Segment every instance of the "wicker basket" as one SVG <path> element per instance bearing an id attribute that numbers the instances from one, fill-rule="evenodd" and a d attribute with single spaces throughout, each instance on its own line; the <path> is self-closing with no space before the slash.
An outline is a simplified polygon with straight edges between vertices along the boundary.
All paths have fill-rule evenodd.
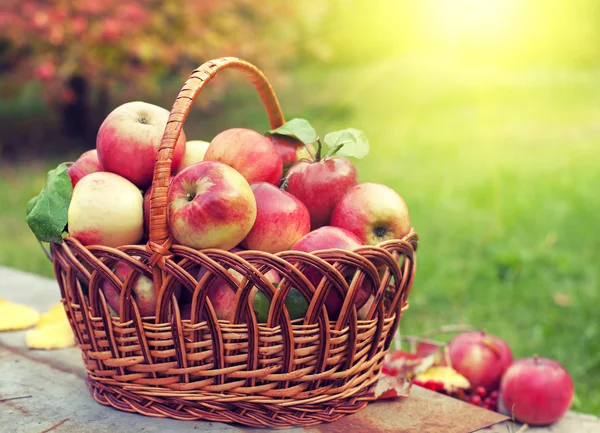
<path id="1" fill-rule="evenodd" d="M 95 401 L 120 410 L 158 417 L 169 417 L 181 420 L 205 420 L 264 427 L 308 426 L 331 421 L 358 411 L 374 398 L 373 388 L 403 311 L 408 307 L 407 299 L 415 273 L 416 234 L 412 232 L 403 239 L 387 241 L 377 246 L 364 246 L 355 251 L 325 250 L 310 254 L 290 251 L 273 255 L 258 251 L 229 252 L 215 249 L 199 251 L 172 243 L 167 226 L 167 189 L 171 168 L 172 151 L 192 104 L 203 87 L 223 69 L 231 68 L 245 72 L 259 93 L 273 129 L 285 122 L 278 102 L 268 81 L 255 66 L 235 58 L 223 58 L 207 62 L 193 72 L 176 99 L 169 117 L 154 171 L 149 240 L 146 245 L 118 247 L 84 246 L 74 238 L 66 237 L 61 245 L 52 244 L 52 260 L 63 301 L 87 370 L 87 384 Z M 237 287 L 235 319 L 230 322 L 217 319 L 205 289 L 218 276 Z M 159 297 L 155 317 L 141 317 L 131 292 L 133 284 L 142 275 L 152 279 Z M 305 318 L 291 321 L 284 303 L 290 288 L 297 288 L 310 304 Z M 359 287 L 371 280 L 375 301 L 365 320 L 358 320 L 353 302 Z M 248 296 L 255 285 L 272 301 L 267 323 L 258 323 Z M 178 285 L 193 294 L 191 319 L 183 320 L 173 293 Z M 105 281 L 121 289 L 119 317 L 112 317 L 102 288 Z M 332 289 L 344 296 L 344 304 L 338 318 L 330 321 L 323 301 Z M 111 271 L 118 262 L 127 262 L 135 271 L 122 283 Z M 303 274 L 310 268 L 318 270 L 323 276 L 316 288 Z M 276 290 L 264 275 L 273 268 L 283 279 Z M 198 282 L 192 269 L 200 265 L 209 271 Z M 233 268 L 244 277 L 240 284 L 227 270 Z"/>

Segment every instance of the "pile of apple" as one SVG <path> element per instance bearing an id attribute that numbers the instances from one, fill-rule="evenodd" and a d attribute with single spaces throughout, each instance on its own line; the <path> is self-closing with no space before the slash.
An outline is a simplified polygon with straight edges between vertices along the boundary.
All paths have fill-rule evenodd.
<path id="1" fill-rule="evenodd" d="M 172 168 L 166 203 L 168 229 L 174 243 L 200 250 L 212 248 L 234 251 L 245 249 L 276 253 L 288 250 L 307 252 L 333 248 L 351 250 L 363 245 L 374 245 L 389 239 L 400 239 L 410 231 L 409 210 L 401 196 L 387 186 L 374 183 L 358 183 L 356 167 L 339 151 L 346 145 L 355 150 L 366 144 L 357 130 L 344 130 L 331 136 L 334 141 L 326 155 L 319 139 L 306 138 L 307 122 L 296 118 L 277 129 L 263 134 L 249 129 L 235 128 L 222 131 L 209 143 L 201 140 L 187 141 L 182 130 L 172 154 Z M 96 149 L 85 153 L 67 169 L 74 187 L 68 211 L 68 234 L 85 245 L 100 245 L 112 247 L 145 243 L 150 229 L 150 205 L 154 167 L 169 114 L 166 109 L 143 102 L 130 102 L 117 107 L 106 118 L 98 131 Z M 236 287 L 220 278 L 215 278 L 208 288 L 208 296 L 219 320 L 232 320 Z M 156 304 L 152 281 L 142 276 L 137 279 L 132 289 L 134 298 L 142 316 L 154 316 Z M 308 303 L 297 290 L 291 289 L 286 303 L 292 319 L 303 317 Z M 356 307 L 362 316 L 370 305 L 372 285 L 365 281 L 356 297 Z M 326 301 L 329 318 L 336 319 L 344 299 L 332 290 Z M 107 281 L 103 289 L 110 307 L 119 314 L 119 289 Z M 253 295 L 259 321 L 266 318 L 270 302 L 255 288 Z M 184 316 L 189 315 L 190 294 L 180 288 L 176 293 Z M 133 270 L 126 264 L 119 264 L 112 271 L 123 282 Z M 323 276 L 312 268 L 304 274 L 316 287 Z M 276 289 L 280 277 L 274 270 L 265 275 Z M 207 273 L 199 267 L 195 271 L 199 280 Z M 230 274 L 241 282 L 241 276 L 231 268 Z"/>
<path id="2" fill-rule="evenodd" d="M 535 356 L 514 360 L 510 347 L 504 340 L 484 332 L 473 331 L 461 333 L 451 340 L 446 347 L 447 356 L 443 356 L 439 346 L 425 342 L 419 344 L 416 349 L 416 353 L 409 353 L 398 350 L 390 354 L 383 373 L 396 375 L 399 362 L 404 366 L 409 362 L 419 365 L 427 364 L 427 370 L 415 375 L 413 383 L 420 386 L 458 398 L 489 410 L 498 411 L 530 425 L 549 425 L 559 420 L 570 407 L 574 396 L 574 388 L 572 379 L 564 367 L 554 360 Z M 435 361 L 426 362 L 422 361 L 432 356 Z M 462 381 L 455 381 L 457 375 L 462 377 Z"/>

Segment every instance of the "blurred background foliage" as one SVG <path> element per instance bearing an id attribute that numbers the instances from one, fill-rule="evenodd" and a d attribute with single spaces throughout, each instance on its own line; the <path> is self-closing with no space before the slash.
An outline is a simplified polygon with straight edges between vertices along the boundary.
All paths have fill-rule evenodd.
<path id="1" fill-rule="evenodd" d="M 361 180 L 383 182 L 395 188 L 407 200 L 414 226 L 420 234 L 419 269 L 401 332 L 415 334 L 451 323 L 468 323 L 508 339 L 517 357 L 539 354 L 562 362 L 574 377 L 578 399 L 574 409 L 600 414 L 600 266 L 600 193 L 600 2 L 593 0 L 323 0 L 288 1 L 216 0 L 59 1 L 3 0 L 0 11 L 0 264 L 50 276 L 53 270 L 24 222 L 25 203 L 42 187 L 46 171 L 59 161 L 75 159 L 82 151 L 93 147 L 98 125 L 110 110 L 124 101 L 139 99 L 169 107 L 192 68 L 214 57 L 237 55 L 261 67 L 272 81 L 287 117 L 307 117 L 322 134 L 345 126 L 363 129 L 371 141 L 371 155 L 357 162 Z M 268 126 L 258 99 L 248 84 L 228 73 L 211 83 L 199 98 L 185 126 L 187 138 L 209 140 L 221 130 L 233 126 L 251 127 L 263 133 Z"/>

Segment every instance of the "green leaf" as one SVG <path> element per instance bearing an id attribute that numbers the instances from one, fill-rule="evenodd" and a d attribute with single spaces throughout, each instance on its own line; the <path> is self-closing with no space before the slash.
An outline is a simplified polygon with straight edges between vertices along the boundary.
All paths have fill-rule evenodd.
<path id="1" fill-rule="evenodd" d="M 26 211 L 26 215 L 28 215 L 35 206 L 39 198 L 39 193 L 38 195 L 32 198 L 27 204 Z"/>
<path id="2" fill-rule="evenodd" d="M 27 206 L 27 215 L 26 220 L 30 228 L 40 242 L 45 242 L 62 243 L 62 234 L 67 224 L 68 215 L 68 211 L 73 189 L 70 177 L 68 174 L 66 164 L 60 164 L 57 168 L 49 171 L 47 175 L 46 182 L 43 189 L 39 195 L 30 200 Z"/>
<path id="3" fill-rule="evenodd" d="M 324 142 L 330 149 L 326 156 L 331 156 L 337 154 L 341 156 L 352 157 L 360 159 L 367 155 L 370 149 L 370 143 L 363 131 L 352 128 L 342 130 L 328 133 L 324 138 Z"/>
<path id="4" fill-rule="evenodd" d="M 314 143 L 317 139 L 317 134 L 315 130 L 307 120 L 299 118 L 295 118 L 288 121 L 278 128 L 269 131 L 270 134 L 276 134 L 288 136 L 296 138 L 305 144 L 309 144 Z"/>

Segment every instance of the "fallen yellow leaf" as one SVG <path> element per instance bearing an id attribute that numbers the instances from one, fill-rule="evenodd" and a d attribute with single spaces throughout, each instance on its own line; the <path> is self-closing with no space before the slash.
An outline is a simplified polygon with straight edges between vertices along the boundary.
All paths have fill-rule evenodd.
<path id="1" fill-rule="evenodd" d="M 26 345 L 31 349 L 41 349 L 46 350 L 59 349 L 74 346 L 75 342 L 74 336 L 66 315 L 64 308 L 62 304 L 57 304 L 42 316 L 35 329 L 29 331 L 26 335 Z"/>
<path id="2" fill-rule="evenodd" d="M 455 370 L 453 368 L 446 366 L 436 366 L 430 368 L 426 371 L 416 376 L 415 379 L 421 382 L 433 381 L 443 383 L 445 391 L 451 392 L 456 389 L 468 389 L 470 385 L 469 381 Z"/>
<path id="3" fill-rule="evenodd" d="M 28 306 L 15 303 L 2 299 L 0 299 L 0 331 L 22 330 L 30 328 L 40 320 L 40 316 L 38 312 Z"/>

